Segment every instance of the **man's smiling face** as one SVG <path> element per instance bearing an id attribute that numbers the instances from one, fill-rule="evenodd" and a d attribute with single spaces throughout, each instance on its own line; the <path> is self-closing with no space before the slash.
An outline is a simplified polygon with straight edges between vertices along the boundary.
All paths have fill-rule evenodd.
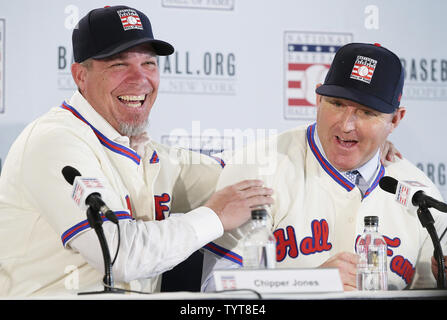
<path id="1" fill-rule="evenodd" d="M 83 96 L 101 116 L 109 122 L 120 134 L 129 136 L 136 135 L 144 131 L 147 125 L 149 114 L 157 96 L 160 79 L 156 56 L 148 45 L 143 44 L 129 49 L 109 58 L 98 60 L 92 59 L 84 64 L 78 64 L 72 71 L 76 82 Z"/>

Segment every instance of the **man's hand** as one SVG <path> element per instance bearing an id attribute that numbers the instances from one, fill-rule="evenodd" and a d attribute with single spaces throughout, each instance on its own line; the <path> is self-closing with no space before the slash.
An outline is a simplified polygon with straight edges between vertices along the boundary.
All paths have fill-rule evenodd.
<path id="1" fill-rule="evenodd" d="M 436 280 L 438 279 L 438 265 L 437 261 L 433 255 L 431 258 L 431 266 L 432 272 Z M 444 262 L 447 267 L 447 256 L 444 256 Z"/>
<path id="2" fill-rule="evenodd" d="M 247 221 L 251 216 L 251 208 L 256 206 L 265 205 L 269 205 L 273 203 L 272 195 L 273 191 L 272 189 L 263 187 L 263 180 L 245 180 L 238 183 L 226 187 L 214 193 L 205 204 L 203 205 L 211 209 L 217 214 L 221 221 L 225 231 L 231 230 L 238 227 Z"/>
<path id="3" fill-rule="evenodd" d="M 385 161 L 394 162 L 396 156 L 400 158 L 401 159 L 403 158 L 401 153 L 396 148 L 393 143 L 387 140 L 384 143 L 381 147 L 380 152 L 380 159 L 382 164 L 385 164 Z"/>
<path id="4" fill-rule="evenodd" d="M 356 279 L 357 265 L 359 258 L 357 254 L 346 252 L 340 252 L 328 259 L 326 262 L 319 266 L 319 268 L 338 268 L 340 273 L 342 283 L 345 291 L 351 291 L 356 290 Z"/>

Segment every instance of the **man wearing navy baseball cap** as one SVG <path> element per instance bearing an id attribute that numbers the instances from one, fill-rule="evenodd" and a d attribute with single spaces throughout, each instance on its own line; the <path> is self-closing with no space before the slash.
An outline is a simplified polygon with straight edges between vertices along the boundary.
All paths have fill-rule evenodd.
<path id="1" fill-rule="evenodd" d="M 317 85 L 317 119 L 314 136 L 315 147 L 332 166 L 345 178 L 357 186 L 364 197 L 369 195 L 378 181 L 376 178 L 381 169 L 378 159 L 378 151 L 389 135 L 396 129 L 406 113 L 406 108 L 400 105 L 402 96 L 405 76 L 401 62 L 397 55 L 379 44 L 351 43 L 340 48 L 336 53 L 323 85 Z M 414 221 L 409 221 L 405 213 L 400 220 L 398 212 L 403 210 L 393 204 L 388 206 L 377 206 L 372 212 L 379 217 L 382 232 L 389 230 L 390 234 L 398 234 L 399 227 L 412 236 L 413 231 L 418 229 L 425 242 L 414 243 L 415 248 L 406 247 L 410 241 L 406 242 L 403 235 L 399 236 L 400 242 L 400 254 L 411 262 L 411 275 L 402 271 L 403 265 L 392 264 L 396 261 L 397 251 L 389 257 L 388 274 L 390 278 L 390 288 L 396 288 L 393 278 L 397 273 L 406 285 L 436 287 L 433 280 L 438 277 L 436 260 L 431 256 L 432 278 L 426 274 L 433 248 L 427 232 L 421 228 L 413 213 Z M 413 180 L 424 181 L 438 199 L 442 199 L 439 191 L 423 172 L 404 159 L 396 162 L 382 169 L 387 174 L 401 180 Z M 356 258 L 354 254 L 344 253 L 340 256 L 322 265 L 326 267 L 345 264 L 346 268 L 339 268 L 345 275 L 349 286 L 355 286 L 355 266 Z M 441 214 L 436 221 L 439 234 L 443 232 L 446 224 L 445 217 Z M 376 193 L 382 193 L 388 202 L 394 197 L 379 189 Z M 447 247 L 444 239 L 443 247 Z M 388 243 L 390 247 L 394 244 Z"/>
<path id="2" fill-rule="evenodd" d="M 228 230 L 237 227 L 250 218 L 250 206 L 272 203 L 271 190 L 264 188 L 260 180 L 247 180 L 215 193 L 214 188 L 222 165 L 213 158 L 178 148 L 169 148 L 150 139 L 146 133 L 149 114 L 156 100 L 160 79 L 156 55 L 171 55 L 175 50 L 169 43 L 155 38 L 149 18 L 139 10 L 125 6 L 112 6 L 93 10 L 80 20 L 72 35 L 74 59 L 71 69 L 73 78 L 78 88 L 72 97 L 33 122 L 21 134 L 11 148 L 0 177 L 0 216 L 5 238 L 14 245 L 4 246 L 0 256 L 9 258 L 0 262 L 0 296 L 52 295 L 101 290 L 103 286 L 104 269 L 103 254 L 95 231 L 91 228 L 82 205 L 75 201 L 82 190 L 86 195 L 91 189 L 76 189 L 66 182 L 62 173 L 74 168 L 98 187 L 102 186 L 101 196 L 106 204 L 116 215 L 121 229 L 104 217 L 102 227 L 111 254 L 117 253 L 111 278 L 116 282 L 105 284 L 121 288 L 138 288 L 146 292 L 160 291 L 160 274 L 172 268 L 193 253 Z M 188 214 L 170 216 L 171 212 Z"/>
<path id="3" fill-rule="evenodd" d="M 428 186 L 427 190 L 437 199 L 442 199 L 439 191 L 432 182 L 422 171 L 405 159 L 397 159 L 391 163 L 381 164 L 380 149 L 405 116 L 406 109 L 400 105 L 404 81 L 404 70 L 397 55 L 378 44 L 351 43 L 341 47 L 336 53 L 323 84 L 318 84 L 316 90 L 317 119 L 315 123 L 289 130 L 279 135 L 235 153 L 233 159 L 245 159 L 254 154 L 268 154 L 269 172 L 265 171 L 262 163 L 234 163 L 229 159 L 219 178 L 217 189 L 230 185 L 237 179 L 262 178 L 266 185 L 274 190 L 275 203 L 269 208 L 271 216 L 271 227 L 277 241 L 276 256 L 278 266 L 282 268 L 339 268 L 344 290 L 355 290 L 357 286 L 356 272 L 358 257 L 355 252 L 356 240 L 364 232 L 364 216 L 379 216 L 379 229 L 388 243 L 387 272 L 389 289 L 420 288 L 436 288 L 436 263 L 432 260 L 433 248 L 429 235 L 418 220 L 415 208 L 406 208 L 395 201 L 394 196 L 378 188 L 379 180 L 386 174 L 400 180 L 416 180 Z M 213 284 L 210 275 L 212 270 L 242 266 L 244 252 L 241 239 L 245 230 L 239 228 L 230 232 L 206 247 L 209 251 L 204 258 L 203 290 L 212 290 Z M 439 212 L 433 212 L 437 229 L 440 235 L 447 225 L 446 216 Z M 431 260 L 433 271 L 429 271 Z M 446 248 L 445 238 L 442 246 Z"/>
<path id="4" fill-rule="evenodd" d="M 80 20 L 74 29 L 72 35 L 73 53 L 75 62 L 72 66 L 72 72 L 74 80 L 81 94 L 102 117 L 106 119 L 113 128 L 125 136 L 136 136 L 142 133 L 146 128 L 150 111 L 157 95 L 159 83 L 159 74 L 156 59 L 156 55 L 171 55 L 175 50 L 169 43 L 154 38 L 150 21 L 141 11 L 125 6 L 113 6 L 93 10 Z M 125 76 L 123 65 L 112 68 L 110 61 L 114 59 L 119 63 L 128 56 L 140 56 L 145 53 L 151 57 L 144 57 L 149 61 L 140 61 L 145 64 L 145 68 L 138 70 L 126 69 L 134 73 L 135 79 L 139 84 L 130 90 L 129 85 L 124 83 L 120 84 L 123 80 L 120 76 Z M 126 94 L 128 91 L 134 91 L 132 95 Z M 142 79 L 136 79 L 138 75 Z"/>

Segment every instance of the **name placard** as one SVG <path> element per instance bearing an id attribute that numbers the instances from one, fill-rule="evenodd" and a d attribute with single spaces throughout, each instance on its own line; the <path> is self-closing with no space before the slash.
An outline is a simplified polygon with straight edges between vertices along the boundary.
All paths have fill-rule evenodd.
<path id="1" fill-rule="evenodd" d="M 250 289 L 266 293 L 290 293 L 333 292 L 343 292 L 343 286 L 338 269 L 334 268 L 308 269 L 248 269 L 226 270 L 216 270 L 213 274 L 215 282 L 216 290 L 246 289 Z"/>

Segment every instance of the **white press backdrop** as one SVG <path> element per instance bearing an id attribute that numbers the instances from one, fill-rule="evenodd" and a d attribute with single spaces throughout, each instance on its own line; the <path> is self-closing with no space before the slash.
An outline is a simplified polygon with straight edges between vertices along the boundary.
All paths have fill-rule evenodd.
<path id="1" fill-rule="evenodd" d="M 176 53 L 168 58 L 160 57 L 161 86 L 159 95 L 151 116 L 149 132 L 154 139 L 167 143 L 200 149 L 204 152 L 234 147 L 235 141 L 234 134 L 241 131 L 258 139 L 274 131 L 279 132 L 312 120 L 315 114 L 314 101 L 314 85 L 323 79 L 336 48 L 348 42 L 377 42 L 392 50 L 401 58 L 406 70 L 406 84 L 402 102 L 408 109 L 406 118 L 390 139 L 407 158 L 426 172 L 447 199 L 446 172 L 447 154 L 444 129 L 447 116 L 447 45 L 445 40 L 447 1 L 439 0 L 336 0 L 280 0 L 137 0 L 131 1 L 18 0 L 0 2 L 0 157 L 2 163 L 11 144 L 26 124 L 72 95 L 75 88 L 70 73 L 70 65 L 72 61 L 71 32 L 77 21 L 91 9 L 107 5 L 126 4 L 145 12 L 151 20 L 155 36 L 174 44 Z"/>

